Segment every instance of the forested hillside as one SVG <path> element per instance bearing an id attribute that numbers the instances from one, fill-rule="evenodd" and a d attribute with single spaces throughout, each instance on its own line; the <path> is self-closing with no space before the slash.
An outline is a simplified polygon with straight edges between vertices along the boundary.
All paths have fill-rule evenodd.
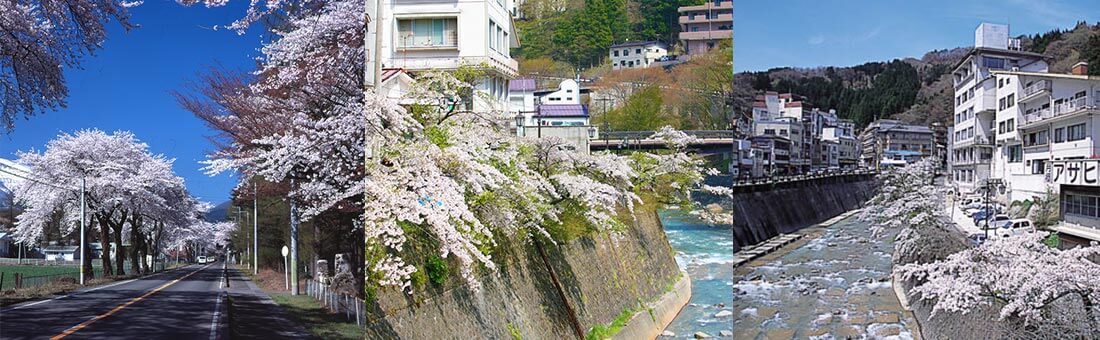
<path id="1" fill-rule="evenodd" d="M 790 68 L 777 68 L 762 72 L 746 72 L 738 74 L 734 92 L 742 97 L 734 99 L 739 112 L 749 112 L 753 92 L 768 90 L 796 93 L 805 96 L 812 105 L 824 109 L 836 109 L 842 117 L 854 119 L 860 127 L 878 118 L 894 118 L 921 124 L 940 122 L 950 125 L 949 117 L 953 114 L 951 70 L 966 54 L 969 48 L 955 48 L 929 52 L 920 58 L 899 59 L 888 62 L 872 62 L 852 67 Z M 1023 49 L 1046 54 L 1050 57 L 1050 72 L 1068 73 L 1072 65 L 1080 61 L 1088 61 L 1093 65 L 1100 65 L 1100 23 L 1091 26 L 1083 22 L 1071 29 L 1021 36 Z M 1090 73 L 1100 76 L 1100 67 L 1090 67 Z"/>
<path id="2" fill-rule="evenodd" d="M 608 53 L 608 47 L 614 44 L 629 41 L 659 40 L 674 45 L 678 43 L 679 26 L 677 9 L 681 6 L 702 4 L 705 0 L 527 0 L 520 7 L 522 15 L 516 22 L 521 45 L 513 54 L 518 58 L 529 60 L 547 58 L 566 63 L 575 68 L 586 69 L 601 64 Z"/>

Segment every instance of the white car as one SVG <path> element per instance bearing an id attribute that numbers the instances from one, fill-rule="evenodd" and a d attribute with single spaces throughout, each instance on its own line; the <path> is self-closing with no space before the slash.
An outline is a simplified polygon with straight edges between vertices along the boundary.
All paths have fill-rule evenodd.
<path id="1" fill-rule="evenodd" d="M 988 220 L 979 220 L 977 224 L 978 227 L 981 227 L 987 224 L 994 226 L 998 226 L 1002 224 L 1001 223 L 1012 220 L 1008 215 L 1000 214 L 997 215 L 993 216 L 992 220 L 986 221 Z"/>
<path id="2" fill-rule="evenodd" d="M 206 256 L 199 256 L 196 258 L 196 262 L 200 264 L 204 264 L 208 261 Z"/>
<path id="3" fill-rule="evenodd" d="M 992 225 L 996 227 L 995 232 L 997 236 L 1005 237 L 1019 235 L 1026 233 L 1031 233 L 1035 231 L 1033 223 L 1027 219 L 1012 219 L 1014 220 L 1004 221 Z"/>

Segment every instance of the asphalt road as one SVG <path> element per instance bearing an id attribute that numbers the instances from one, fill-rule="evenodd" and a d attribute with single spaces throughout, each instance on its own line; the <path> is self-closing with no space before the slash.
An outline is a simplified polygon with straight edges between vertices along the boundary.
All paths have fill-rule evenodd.
<path id="1" fill-rule="evenodd" d="M 191 265 L 172 271 L 80 291 L 52 299 L 25 303 L 0 309 L 0 339 L 225 339 L 227 334 L 211 334 L 215 332 L 226 333 L 224 318 L 215 318 L 215 314 L 224 300 L 218 303 L 223 278 L 222 264 Z"/>

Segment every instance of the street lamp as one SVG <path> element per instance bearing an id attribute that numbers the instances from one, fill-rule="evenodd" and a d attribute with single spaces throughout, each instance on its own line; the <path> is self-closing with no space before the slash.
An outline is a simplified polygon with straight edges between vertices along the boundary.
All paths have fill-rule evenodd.
<path id="1" fill-rule="evenodd" d="M 524 122 L 525 118 L 522 112 L 517 112 L 516 116 L 514 117 L 516 125 L 517 136 L 522 137 L 523 137 L 524 133 L 523 134 Z"/>

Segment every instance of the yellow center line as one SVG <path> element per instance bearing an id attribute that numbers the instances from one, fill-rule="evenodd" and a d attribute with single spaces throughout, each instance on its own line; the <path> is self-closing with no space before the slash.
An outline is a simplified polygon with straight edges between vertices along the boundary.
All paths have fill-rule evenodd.
<path id="1" fill-rule="evenodd" d="M 95 322 L 114 314 L 123 309 L 133 304 L 146 298 L 151 295 L 160 291 L 210 266 L 211 264 L 210 264 L 158 287 L 138 297 L 132 299 L 125 303 L 120 305 L 105 313 L 96 316 L 82 323 L 72 327 L 49 339 L 54 340 L 61 339 L 74 333 L 82 329 Z"/>

